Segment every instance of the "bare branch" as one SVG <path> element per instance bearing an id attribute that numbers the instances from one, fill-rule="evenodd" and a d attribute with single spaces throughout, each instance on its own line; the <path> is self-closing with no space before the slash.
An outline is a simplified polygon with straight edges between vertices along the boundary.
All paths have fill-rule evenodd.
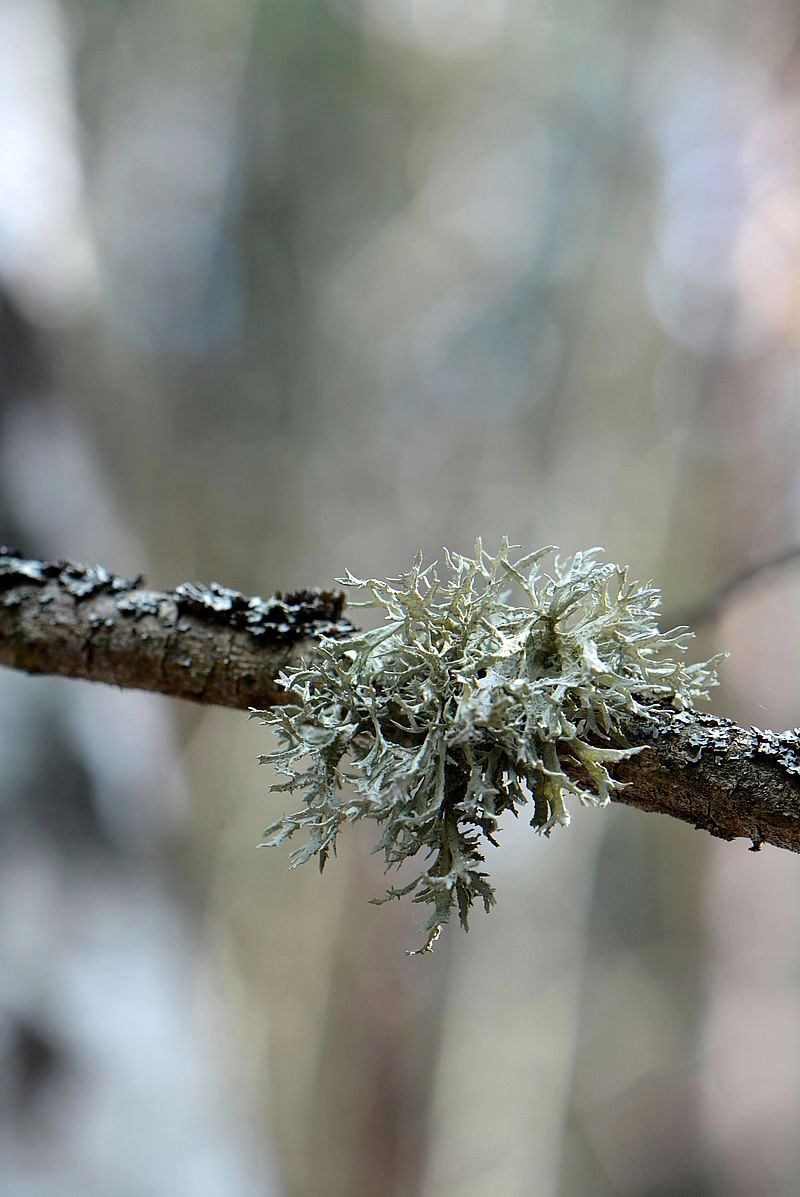
<path id="1" fill-rule="evenodd" d="M 265 708 L 286 699 L 275 683 L 278 672 L 310 651 L 319 635 L 347 635 L 354 629 L 341 617 L 344 597 L 339 591 L 312 590 L 264 599 L 248 597 L 215 584 L 210 587 L 185 584 L 165 593 L 146 589 L 141 578 L 128 582 L 98 567 L 27 560 L 4 548 L 0 553 L 0 664 L 32 673 L 54 674 L 149 690 L 197 702 L 239 708 Z M 614 767 L 615 776 L 629 784 L 615 795 L 615 801 L 681 819 L 724 839 L 749 838 L 757 849 L 763 842 L 800 852 L 800 730 L 782 733 L 743 728 L 714 716 L 656 707 L 648 717 L 627 715 L 621 730 L 630 744 L 649 748 Z"/>
<path id="2" fill-rule="evenodd" d="M 192 701 L 235 708 L 264 707 L 286 700 L 274 678 L 321 634 L 346 634 L 353 626 L 340 618 L 345 598 L 341 591 L 310 590 L 267 598 L 250 598 L 214 583 L 209 587 L 188 583 L 166 593 L 146 589 L 142 577 L 129 582 L 99 567 L 26 560 L 14 552 L 0 548 L 0 664 L 32 673 L 52 674 L 153 691 Z"/>
<path id="3" fill-rule="evenodd" d="M 781 733 L 757 728 L 744 729 L 729 720 L 694 711 L 677 712 L 667 709 L 654 709 L 648 718 L 628 714 L 621 729 L 631 744 L 647 745 L 649 750 L 620 763 L 614 771 L 617 778 L 630 784 L 614 795 L 614 800 L 643 810 L 671 815 L 724 839 L 749 838 L 755 851 L 764 843 L 800 852 L 800 728 Z"/>

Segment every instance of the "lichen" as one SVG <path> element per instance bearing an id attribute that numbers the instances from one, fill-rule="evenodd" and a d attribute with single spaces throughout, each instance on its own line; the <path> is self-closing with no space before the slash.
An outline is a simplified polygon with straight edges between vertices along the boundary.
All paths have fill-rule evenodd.
<path id="1" fill-rule="evenodd" d="M 175 588 L 174 597 L 178 609 L 203 619 L 208 619 L 246 630 L 254 637 L 287 642 L 326 635 L 340 636 L 352 630 L 352 626 L 341 618 L 345 595 L 340 591 L 302 590 L 286 595 L 277 594 L 267 599 L 256 597 L 249 598 L 240 592 L 212 582 L 210 587 L 194 583 L 184 583 Z"/>
<path id="2" fill-rule="evenodd" d="M 287 778 L 272 790 L 303 792 L 303 807 L 278 819 L 265 831 L 265 846 L 276 845 L 300 832 L 307 838 L 291 857 L 292 868 L 316 856 L 322 869 L 344 825 L 371 818 L 383 829 L 375 850 L 383 853 L 387 871 L 427 853 L 413 878 L 376 901 L 407 895 L 431 908 L 421 952 L 429 951 L 455 910 L 465 930 L 473 902 L 491 908 L 496 894 L 483 866 L 485 844 L 496 845 L 499 817 L 532 804 L 530 824 L 543 835 L 569 823 L 568 795 L 585 805 L 603 806 L 619 786 L 609 767 L 643 749 L 624 745 L 615 727 L 624 711 L 646 712 L 648 703 L 662 699 L 683 710 L 715 683 L 714 662 L 684 663 L 689 629 L 658 630 L 659 590 L 630 581 L 626 569 L 598 560 L 599 549 L 580 552 L 543 573 L 541 563 L 552 547 L 512 560 L 512 547 L 506 539 L 494 556 L 478 540 L 472 557 L 445 551 L 446 571 L 442 577 L 418 555 L 410 571 L 390 580 L 358 579 L 349 573 L 340 583 L 366 591 L 369 597 L 356 605 L 382 608 L 383 625 L 345 638 L 323 637 L 312 660 L 285 670 L 278 682 L 289 694 L 289 703 L 257 714 L 277 732 L 282 747 L 261 757 Z"/>

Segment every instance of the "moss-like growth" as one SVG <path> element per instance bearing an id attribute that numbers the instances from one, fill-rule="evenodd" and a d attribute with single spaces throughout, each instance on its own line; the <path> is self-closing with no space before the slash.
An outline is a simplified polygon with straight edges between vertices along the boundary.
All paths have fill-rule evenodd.
<path id="1" fill-rule="evenodd" d="M 690 665 L 683 662 L 689 630 L 658 631 L 659 591 L 628 580 L 626 569 L 597 560 L 598 549 L 582 552 L 542 573 L 539 561 L 554 550 L 547 548 L 513 561 L 507 539 L 493 556 L 477 541 L 473 558 L 445 551 L 447 573 L 442 578 L 418 556 L 410 571 L 390 580 L 360 580 L 349 574 L 340 582 L 369 592 L 368 600 L 355 606 L 380 606 L 386 614 L 383 626 L 344 639 L 324 638 L 310 663 L 288 669 L 279 681 L 295 700 L 258 715 L 275 728 L 283 747 L 263 757 L 289 779 L 272 789 L 303 792 L 304 806 L 268 827 L 265 844 L 275 845 L 301 831 L 308 837 L 291 858 L 293 867 L 317 855 L 322 869 L 343 824 L 372 818 L 384 829 L 375 850 L 384 852 L 387 871 L 424 852 L 430 862 L 411 881 L 378 900 L 409 895 L 432 908 L 420 951 L 429 951 L 455 908 L 464 927 L 476 899 L 488 910 L 496 898 L 483 864 L 484 843 L 495 844 L 499 816 L 533 803 L 531 826 L 545 835 L 570 821 L 564 796 L 571 794 L 583 804 L 604 805 L 618 786 L 608 766 L 642 749 L 622 746 L 615 729 L 618 716 L 660 698 L 685 707 L 715 683 L 714 661 Z M 514 588 L 524 597 L 519 605 L 510 601 Z"/>

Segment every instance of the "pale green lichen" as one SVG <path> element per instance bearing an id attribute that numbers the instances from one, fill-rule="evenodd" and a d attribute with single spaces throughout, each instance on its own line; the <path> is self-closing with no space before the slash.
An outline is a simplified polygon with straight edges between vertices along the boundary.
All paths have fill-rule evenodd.
<path id="1" fill-rule="evenodd" d="M 288 669 L 279 680 L 294 700 L 259 715 L 277 731 L 283 747 L 262 757 L 289 779 L 272 789 L 303 792 L 304 807 L 275 821 L 265 832 L 269 846 L 303 831 L 308 837 L 291 858 L 293 868 L 317 854 L 322 868 L 344 824 L 371 818 L 384 828 L 375 850 L 384 852 L 387 871 L 424 852 L 430 863 L 412 879 L 378 901 L 407 894 L 432 908 L 421 951 L 429 951 L 455 907 L 465 930 L 469 908 L 478 899 L 489 910 L 495 891 L 482 867 L 484 841 L 494 845 L 499 816 L 533 803 L 532 827 L 545 834 L 570 820 L 564 796 L 572 794 L 581 804 L 604 805 L 618 786 L 607 767 L 642 749 L 622 746 L 615 730 L 618 717 L 660 698 L 685 707 L 715 683 L 714 661 L 688 665 L 683 661 L 689 630 L 658 631 L 659 590 L 628 581 L 627 570 L 597 559 L 598 549 L 582 552 L 542 573 L 539 561 L 553 550 L 549 547 L 512 562 L 507 539 L 493 556 L 477 541 L 473 558 L 445 551 L 447 573 L 442 578 L 418 556 L 410 571 L 390 580 L 360 580 L 349 574 L 340 582 L 369 592 L 368 601 L 353 605 L 384 608 L 384 625 L 344 639 L 324 638 L 310 663 Z M 509 585 L 524 596 L 520 604 L 512 603 Z"/>

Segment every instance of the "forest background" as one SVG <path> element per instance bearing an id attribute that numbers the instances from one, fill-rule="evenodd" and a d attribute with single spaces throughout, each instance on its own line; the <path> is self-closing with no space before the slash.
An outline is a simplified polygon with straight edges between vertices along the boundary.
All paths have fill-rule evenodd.
<path id="1" fill-rule="evenodd" d="M 474 541 L 595 546 L 663 586 L 667 617 L 681 618 L 740 572 L 800 543 L 800 18 L 789 0 L 731 5 L 640 0 L 206 0 L 3 0 L 0 28 L 0 538 L 34 555 L 90 560 L 161 586 L 212 578 L 252 594 L 332 582 L 348 566 L 361 577 L 397 573 L 421 546 L 428 559 Z M 269 736 L 241 713 L 189 708 L 162 697 L 0 674 L 0 1065 L 0 1188 L 11 1197 L 128 1193 L 145 1196 L 517 1197 L 767 1197 L 800 1190 L 796 1111 L 800 1102 L 800 873 L 791 854 L 720 843 L 672 821 L 621 808 L 577 812 L 571 828 L 542 841 L 523 823 L 507 826 L 491 863 L 500 905 L 465 937 L 453 927 L 430 959 L 405 959 L 421 920 L 413 908 L 367 904 L 385 883 L 368 836 L 350 835 L 323 878 L 255 845 L 281 807 L 256 759 Z M 782 728 L 797 722 L 799 577 L 791 567 L 762 574 L 701 626 L 697 658 L 730 649 L 713 709 L 745 723 Z"/>

